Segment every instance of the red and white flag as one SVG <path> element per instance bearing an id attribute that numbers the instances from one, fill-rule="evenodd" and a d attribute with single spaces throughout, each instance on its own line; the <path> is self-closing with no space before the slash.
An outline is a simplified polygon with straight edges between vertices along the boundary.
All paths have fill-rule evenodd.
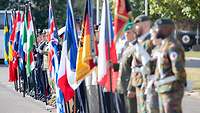
<path id="1" fill-rule="evenodd" d="M 111 89 L 111 84 L 112 86 L 112 91 L 114 91 L 116 87 L 116 83 L 117 77 L 118 75 L 114 73 L 113 69 L 111 68 L 111 64 L 116 64 L 117 62 L 117 58 L 115 46 L 114 41 L 114 35 L 112 23 L 112 17 L 111 13 L 109 9 L 109 2 L 106 0 L 104 0 L 101 19 L 100 34 L 99 40 L 98 62 L 98 81 L 100 84 L 101 85 L 105 87 L 107 91 L 110 91 Z M 112 80 L 112 85 L 111 83 Z"/>

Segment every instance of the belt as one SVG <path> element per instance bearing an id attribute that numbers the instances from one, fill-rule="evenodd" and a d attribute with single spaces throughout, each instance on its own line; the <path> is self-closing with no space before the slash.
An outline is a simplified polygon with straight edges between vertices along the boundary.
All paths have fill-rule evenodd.
<path id="1" fill-rule="evenodd" d="M 167 84 L 173 82 L 177 80 L 177 77 L 173 75 L 174 76 L 167 77 L 158 81 L 155 82 L 155 84 L 157 87 L 161 85 Z"/>
<path id="2" fill-rule="evenodd" d="M 134 73 L 139 72 L 141 71 L 140 67 L 132 67 L 132 72 L 136 72 Z"/>

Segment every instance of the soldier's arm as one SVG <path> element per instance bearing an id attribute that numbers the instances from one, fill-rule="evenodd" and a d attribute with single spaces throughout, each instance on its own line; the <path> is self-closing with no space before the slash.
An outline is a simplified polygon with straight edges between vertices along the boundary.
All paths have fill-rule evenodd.
<path id="1" fill-rule="evenodd" d="M 134 91 L 135 88 L 134 87 L 132 83 L 133 83 L 133 76 L 130 76 L 130 79 L 128 84 L 127 91 L 132 91 L 130 92 Z"/>
<path id="2" fill-rule="evenodd" d="M 172 46 L 169 50 L 169 57 L 171 62 L 172 68 L 172 70 L 178 81 L 179 80 L 185 80 L 186 76 L 185 71 L 184 67 L 185 69 L 185 58 L 184 51 L 181 49 L 173 47 Z"/>
<path id="3" fill-rule="evenodd" d="M 140 57 L 141 63 L 142 61 L 142 65 L 140 69 L 140 70 L 143 75 L 147 75 L 150 74 L 150 70 L 149 65 L 150 59 L 151 59 L 149 54 L 148 53 L 143 47 L 139 45 L 138 48 L 138 52 Z"/>

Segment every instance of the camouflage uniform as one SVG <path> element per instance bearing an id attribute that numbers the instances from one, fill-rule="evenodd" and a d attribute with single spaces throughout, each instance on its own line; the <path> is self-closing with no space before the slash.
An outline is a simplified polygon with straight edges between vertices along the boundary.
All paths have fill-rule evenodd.
<path id="1" fill-rule="evenodd" d="M 146 106 L 146 97 L 144 93 L 145 92 L 146 82 L 147 84 L 146 79 L 147 74 L 148 76 L 149 71 L 149 67 L 148 62 L 150 61 L 150 57 L 148 53 L 146 51 L 143 46 L 138 43 L 134 45 L 133 45 L 135 50 L 132 62 L 132 74 L 130 84 L 129 82 L 129 87 L 133 86 L 136 87 L 137 104 L 138 113 L 147 113 Z M 138 50 L 135 48 L 139 48 Z"/>
<path id="2" fill-rule="evenodd" d="M 135 18 L 134 22 L 136 25 L 135 30 L 137 34 L 138 35 L 142 35 L 139 37 L 137 37 L 138 43 L 139 41 L 138 45 L 142 47 L 138 47 L 143 49 L 137 51 L 134 58 L 133 57 L 132 66 L 132 77 L 133 85 L 136 86 L 137 103 L 138 107 L 138 113 L 147 113 L 146 106 L 146 98 L 145 94 L 144 94 L 147 83 L 147 78 L 146 80 L 147 74 L 148 76 L 150 72 L 149 67 L 149 63 L 150 57 L 149 53 L 147 53 L 149 48 L 146 45 L 146 43 L 150 37 L 150 32 L 149 34 L 148 32 L 150 25 L 150 19 L 148 16 L 142 15 L 140 15 Z M 146 32 L 148 33 L 144 33 L 145 32 Z"/>
<path id="3" fill-rule="evenodd" d="M 150 46 L 152 47 L 151 54 L 150 69 L 150 75 L 147 76 L 147 83 L 148 83 L 147 87 L 145 91 L 146 97 L 146 101 L 147 109 L 148 113 L 159 113 L 159 103 L 158 94 L 155 90 L 155 88 L 154 84 L 153 84 L 156 79 L 155 71 L 156 67 L 157 57 L 157 52 L 159 48 L 158 46 L 157 46 L 153 48 L 153 45 Z M 151 43 L 153 42 L 148 41 Z"/>
<path id="4" fill-rule="evenodd" d="M 155 83 L 159 97 L 160 101 L 160 113 L 182 113 L 181 105 L 184 92 L 184 86 L 186 82 L 186 73 L 184 68 L 185 64 L 185 61 L 184 50 L 182 46 L 176 39 L 168 37 L 169 38 L 164 39 L 162 43 L 160 49 L 160 53 L 157 62 L 157 72 L 158 78 L 156 82 Z"/>
<path id="5" fill-rule="evenodd" d="M 124 94 L 125 106 L 126 107 L 125 110 L 127 110 L 127 113 L 137 113 L 137 107 L 136 98 L 128 98 L 127 95 L 127 89 L 131 74 L 131 63 L 133 56 L 134 52 L 131 50 L 133 50 L 131 46 L 127 45 L 127 47 L 125 48 L 121 58 L 120 63 L 119 76 L 117 88 L 118 93 L 123 94 Z M 130 90 L 130 91 L 135 92 L 135 88 L 133 86 Z M 124 112 L 126 113 L 126 111 L 122 111 Z"/>

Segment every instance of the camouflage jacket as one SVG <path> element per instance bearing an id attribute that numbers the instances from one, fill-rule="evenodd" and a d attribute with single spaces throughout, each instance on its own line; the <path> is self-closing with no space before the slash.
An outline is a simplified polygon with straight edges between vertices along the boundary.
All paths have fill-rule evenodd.
<path id="1" fill-rule="evenodd" d="M 129 46 L 127 46 L 124 50 L 122 54 L 122 56 L 120 62 L 119 73 L 119 77 L 117 83 L 117 91 L 120 93 L 126 93 L 128 84 L 130 79 L 131 73 L 131 64 L 133 57 L 134 52 L 133 51 L 133 47 Z"/>
<path id="2" fill-rule="evenodd" d="M 136 54 L 134 58 L 133 57 L 132 65 L 140 65 L 140 62 L 142 66 L 140 67 L 143 68 L 144 64 L 141 63 L 144 61 L 144 59 L 145 59 L 149 59 L 146 57 L 150 56 L 153 48 L 153 45 L 151 39 L 150 41 L 148 37 L 142 41 L 141 40 L 139 45 L 142 46 L 146 53 L 146 54 L 145 56 L 142 52 L 140 56 L 137 56 L 138 51 L 137 53 L 136 51 Z M 133 83 L 137 86 L 141 86 L 143 82 L 144 83 L 145 82 L 146 84 L 146 76 L 150 74 L 151 73 L 142 73 L 143 72 L 141 69 L 141 73 L 137 73 L 133 73 L 133 78 L 134 80 L 132 81 L 136 83 Z M 149 71 L 153 70 L 149 67 L 151 67 L 151 64 L 149 60 L 148 62 L 145 66 L 145 68 L 147 68 L 151 70 Z M 145 58 L 143 59 L 142 58 L 142 57 Z M 147 36 L 149 36 L 148 34 Z"/>
<path id="3" fill-rule="evenodd" d="M 157 69 L 156 74 L 158 79 L 156 83 L 157 89 L 158 87 L 158 92 L 162 93 L 167 92 L 178 89 L 183 88 L 184 84 L 185 84 L 186 80 L 185 64 L 185 59 L 184 50 L 181 44 L 176 39 L 167 37 L 169 38 L 164 39 L 162 43 L 159 51 L 160 53 L 157 60 Z"/>

